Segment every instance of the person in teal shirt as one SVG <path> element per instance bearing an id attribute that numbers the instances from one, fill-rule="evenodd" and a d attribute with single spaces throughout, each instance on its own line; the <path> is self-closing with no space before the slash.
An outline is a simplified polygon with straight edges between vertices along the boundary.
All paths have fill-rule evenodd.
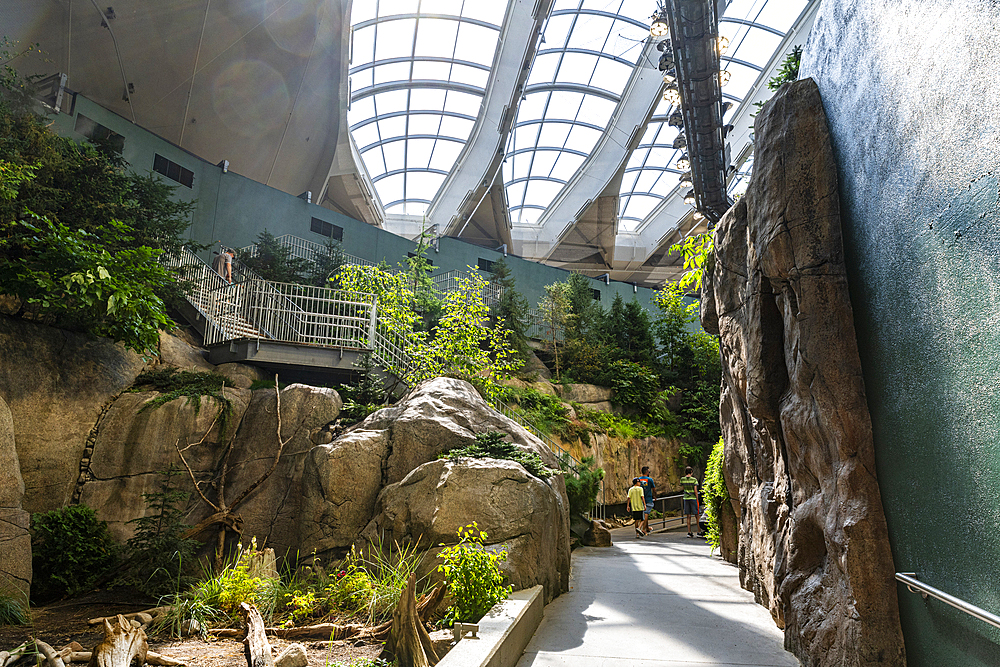
<path id="1" fill-rule="evenodd" d="M 650 531 L 649 524 L 649 516 L 654 507 L 655 491 L 655 483 L 653 479 L 648 476 L 650 468 L 644 465 L 641 469 L 641 476 L 638 478 L 643 489 L 645 502 L 643 525 L 643 530 L 647 535 Z"/>
<path id="2" fill-rule="evenodd" d="M 680 482 L 683 488 L 683 508 L 682 513 L 687 519 L 688 537 L 694 537 L 691 525 L 691 519 L 693 515 L 697 524 L 698 508 L 698 482 L 696 478 L 692 476 L 693 468 L 689 466 L 685 468 L 685 477 L 681 478 Z"/>
<path id="3" fill-rule="evenodd" d="M 643 490 L 639 477 L 632 479 L 633 486 L 629 488 L 628 497 L 628 506 L 635 523 L 636 537 L 642 537 L 646 534 L 641 528 L 643 520 L 645 507 L 645 500 Z"/>

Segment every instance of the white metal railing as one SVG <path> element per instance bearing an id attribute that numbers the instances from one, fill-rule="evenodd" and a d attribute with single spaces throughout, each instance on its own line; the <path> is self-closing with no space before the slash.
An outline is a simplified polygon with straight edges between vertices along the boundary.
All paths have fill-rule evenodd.
<path id="1" fill-rule="evenodd" d="M 304 239 L 290 234 L 286 234 L 275 238 L 278 243 L 289 250 L 292 256 L 309 261 L 315 261 L 318 256 L 326 256 L 330 250 L 327 245 Z M 377 262 L 361 258 L 341 251 L 340 255 L 343 259 L 345 264 L 367 266 L 378 266 Z M 254 244 L 240 249 L 240 251 L 246 253 L 251 257 L 256 257 L 258 245 Z"/>
<path id="2" fill-rule="evenodd" d="M 466 271 L 458 270 L 453 270 L 430 277 L 439 292 L 447 293 L 459 289 L 461 280 L 468 280 L 472 278 L 472 274 Z M 483 288 L 482 293 L 484 304 L 491 309 L 499 303 L 503 290 L 501 286 L 495 283 L 487 281 Z"/>
<path id="3" fill-rule="evenodd" d="M 234 275 L 242 279 L 231 284 L 188 248 L 183 248 L 179 256 L 165 258 L 165 263 L 191 282 L 187 299 L 206 320 L 204 343 L 208 345 L 244 338 L 367 350 L 371 352 L 374 363 L 403 380 L 413 363 L 405 350 L 405 338 L 380 316 L 376 297 L 372 294 L 286 283 L 277 283 L 264 280 L 242 265 L 234 263 Z M 577 473 L 580 463 L 568 451 L 503 402 L 495 400 L 493 407 L 522 426 L 541 440 L 555 453 L 566 457 L 572 470 Z"/>

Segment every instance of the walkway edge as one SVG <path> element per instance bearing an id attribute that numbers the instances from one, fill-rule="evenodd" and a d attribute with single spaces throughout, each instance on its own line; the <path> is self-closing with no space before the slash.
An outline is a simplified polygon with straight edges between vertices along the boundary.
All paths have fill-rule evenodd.
<path id="1" fill-rule="evenodd" d="M 479 623 L 478 638 L 464 638 L 455 645 L 436 666 L 439 667 L 514 667 L 537 628 L 543 616 L 544 602 L 543 585 L 512 593 L 508 599 L 497 604 Z"/>

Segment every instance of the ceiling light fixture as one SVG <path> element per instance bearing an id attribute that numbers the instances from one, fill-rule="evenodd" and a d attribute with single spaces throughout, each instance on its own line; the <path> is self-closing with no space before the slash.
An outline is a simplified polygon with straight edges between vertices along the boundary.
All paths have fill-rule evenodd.
<path id="1" fill-rule="evenodd" d="M 720 86 L 724 86 L 730 81 L 731 75 L 728 70 L 721 70 L 719 74 L 719 78 Z"/>
<path id="2" fill-rule="evenodd" d="M 668 84 L 663 94 L 663 100 L 672 105 L 681 105 L 681 96 L 676 84 Z"/>
<path id="3" fill-rule="evenodd" d="M 683 116 L 680 110 L 676 109 L 668 118 L 668 126 L 680 129 L 683 129 Z"/>
<path id="4" fill-rule="evenodd" d="M 725 35 L 720 35 L 717 40 L 718 47 L 718 51 L 720 55 L 727 51 L 730 43 L 730 40 Z"/>
<path id="5" fill-rule="evenodd" d="M 687 154 L 685 152 L 678 160 L 675 164 L 675 168 L 681 171 L 687 171 L 690 167 L 690 161 Z"/>
<path id="6" fill-rule="evenodd" d="M 693 187 L 692 175 L 690 171 L 686 171 L 681 175 L 678 187 L 683 188 L 689 188 Z"/>
<path id="7" fill-rule="evenodd" d="M 704 220 L 706 216 L 701 212 L 699 211 L 695 211 L 693 216 L 694 220 L 699 221 L 700 221 Z"/>
<path id="8" fill-rule="evenodd" d="M 670 84 L 676 82 L 675 70 L 671 69 L 663 72 L 663 80 L 666 84 Z"/>
<path id="9" fill-rule="evenodd" d="M 657 10 L 651 15 L 652 23 L 650 27 L 650 34 L 654 37 L 663 37 L 669 35 L 668 13 L 666 7 L 665 2 L 661 0 L 658 4 Z"/>
<path id="10" fill-rule="evenodd" d="M 679 133 L 675 138 L 671 146 L 675 150 L 684 150 L 687 144 L 685 134 Z"/>
<path id="11" fill-rule="evenodd" d="M 693 206 L 695 205 L 696 201 L 695 191 L 691 188 L 685 195 L 683 200 L 685 204 Z"/>

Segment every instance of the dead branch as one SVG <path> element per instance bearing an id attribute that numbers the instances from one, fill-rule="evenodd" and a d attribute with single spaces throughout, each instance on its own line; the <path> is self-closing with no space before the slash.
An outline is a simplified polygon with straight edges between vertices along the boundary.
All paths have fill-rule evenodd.
<path id="1" fill-rule="evenodd" d="M 129 667 L 135 660 L 140 666 L 145 662 L 148 648 L 145 632 L 140 627 L 136 627 L 122 616 L 118 615 L 113 625 L 107 618 L 103 620 L 105 636 L 94 648 L 89 663 L 89 667 Z"/>
<path id="2" fill-rule="evenodd" d="M 239 613 L 242 619 L 247 626 L 247 635 L 243 642 L 244 646 L 244 653 L 248 667 L 274 667 L 274 663 L 269 642 L 268 643 L 262 618 L 258 610 L 253 606 L 245 602 L 240 604 Z"/>
<path id="3" fill-rule="evenodd" d="M 259 479 L 244 490 L 230 506 L 234 509 L 269 477 L 276 469 L 285 445 L 290 441 L 292 436 L 285 440 L 281 439 L 280 391 L 278 388 L 278 376 L 275 374 L 276 409 L 277 425 L 277 430 L 276 434 L 279 445 L 278 450 L 270 467 Z"/>
<path id="4" fill-rule="evenodd" d="M 48 667 L 65 667 L 65 663 L 59 653 L 53 649 L 50 645 L 42 641 L 35 639 L 34 641 L 38 651 L 45 657 Z"/>

